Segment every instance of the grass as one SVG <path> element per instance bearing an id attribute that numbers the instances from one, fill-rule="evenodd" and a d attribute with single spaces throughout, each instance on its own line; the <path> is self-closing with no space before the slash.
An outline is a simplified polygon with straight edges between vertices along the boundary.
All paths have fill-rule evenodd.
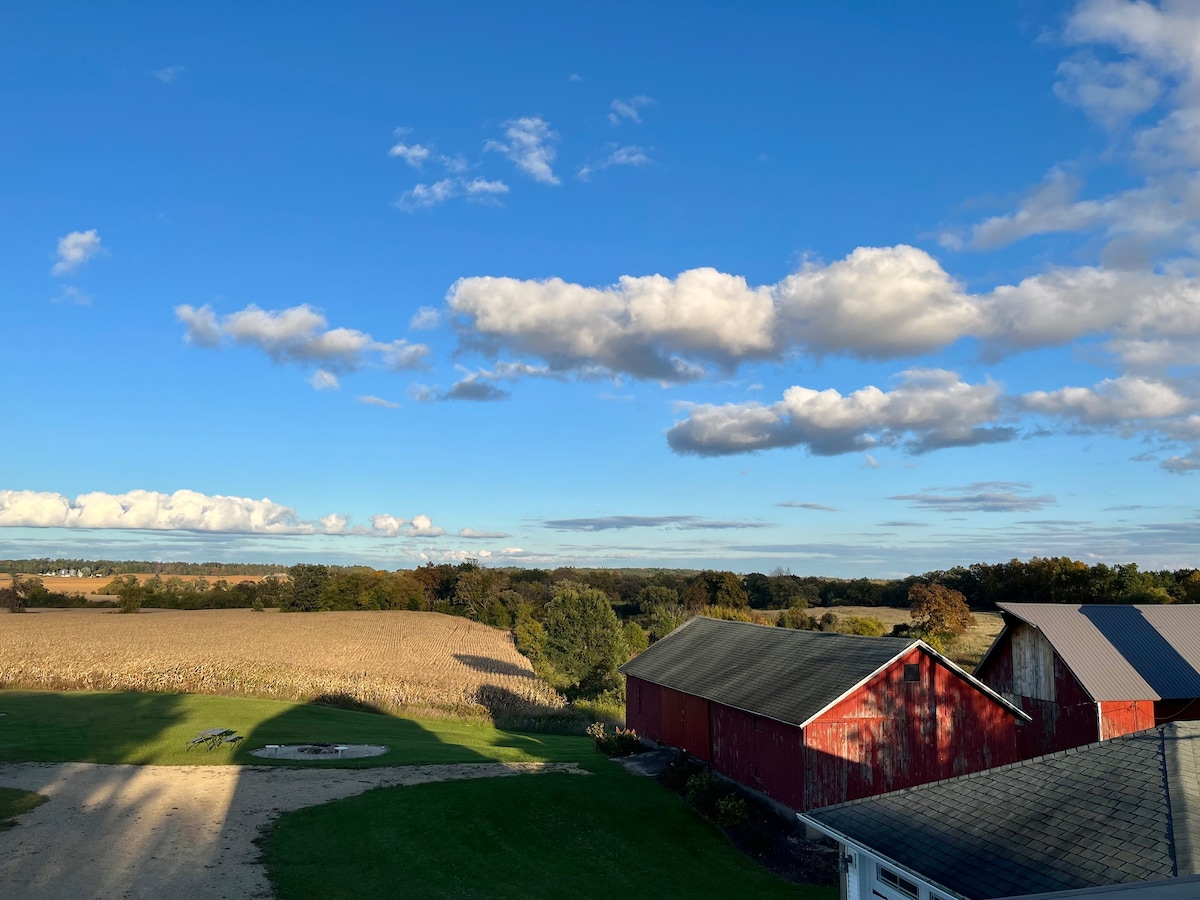
<path id="1" fill-rule="evenodd" d="M 31 810 L 45 802 L 47 798 L 39 794 L 11 788 L 0 788 L 0 832 L 9 829 L 16 825 L 14 817 Z"/>
<path id="2" fill-rule="evenodd" d="M 16 691 L 0 690 L 0 762 L 82 762 L 169 765 L 257 764 L 329 766 L 330 762 L 296 763 L 252 757 L 248 751 L 269 743 L 302 743 L 312 741 L 386 744 L 390 752 L 376 758 L 337 761 L 339 767 L 496 761 L 574 761 L 593 757 L 590 739 L 577 736 L 521 733 L 501 730 L 485 724 L 444 719 L 414 719 L 301 703 L 209 695 Z M 186 742 L 203 731 L 220 727 L 233 729 L 247 738 L 236 748 L 225 746 L 213 751 L 185 750 Z"/>
<path id="3" fill-rule="evenodd" d="M 650 778 L 630 776 L 614 763 L 596 760 L 589 776 L 549 774 L 374 790 L 360 796 L 282 815 L 264 842 L 265 858 L 278 898 L 390 898 L 398 895 L 526 900 L 538 897 L 608 898 L 624 895 L 834 899 L 837 889 L 787 884 L 731 848 L 723 835 Z"/>

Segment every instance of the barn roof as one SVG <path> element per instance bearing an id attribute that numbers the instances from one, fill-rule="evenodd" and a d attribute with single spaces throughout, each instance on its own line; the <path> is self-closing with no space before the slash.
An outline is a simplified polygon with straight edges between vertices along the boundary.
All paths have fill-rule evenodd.
<path id="1" fill-rule="evenodd" d="M 891 860 L 924 879 L 976 900 L 1200 874 L 1200 722 L 1181 722 L 981 772 L 812 811 L 802 816 Z"/>
<path id="2" fill-rule="evenodd" d="M 934 652 L 918 639 L 859 636 L 762 626 L 755 624 L 697 617 L 657 642 L 620 668 L 621 673 L 802 728 L 821 712 L 915 645 Z M 932 655 L 1020 717 L 1027 718 L 1022 712 L 938 654 Z"/>
<path id="3" fill-rule="evenodd" d="M 1133 605 L 1000 603 L 1001 611 L 1040 630 L 1061 658 L 1095 701 L 1200 698 L 1200 605 L 1188 604 L 1162 605 Z M 980 662 L 980 671 L 992 651 Z"/>

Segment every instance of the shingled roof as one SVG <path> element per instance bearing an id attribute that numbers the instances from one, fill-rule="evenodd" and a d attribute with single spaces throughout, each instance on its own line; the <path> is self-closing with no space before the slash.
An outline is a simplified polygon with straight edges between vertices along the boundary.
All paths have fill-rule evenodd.
<path id="1" fill-rule="evenodd" d="M 1200 697 L 1200 604 L 1135 605 L 1000 603 L 1001 611 L 1040 630 L 1094 701 L 1180 699 Z M 999 641 L 980 663 L 980 671 Z"/>
<path id="2" fill-rule="evenodd" d="M 1200 722 L 1181 722 L 986 771 L 813 811 L 802 816 L 879 854 L 946 889 L 977 900 L 1200 874 Z"/>
<path id="3" fill-rule="evenodd" d="M 624 674 L 802 728 L 820 712 L 914 646 L 929 648 L 917 639 L 859 636 L 762 626 L 755 624 L 697 617 L 657 642 L 619 669 Z M 1011 705 L 970 676 L 939 656 L 940 660 L 1005 706 Z M 1016 715 L 1025 717 L 1019 710 L 1011 708 Z"/>

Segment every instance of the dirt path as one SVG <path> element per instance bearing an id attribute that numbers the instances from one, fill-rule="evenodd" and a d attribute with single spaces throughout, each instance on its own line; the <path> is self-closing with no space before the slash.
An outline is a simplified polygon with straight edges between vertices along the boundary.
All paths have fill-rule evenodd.
<path id="1" fill-rule="evenodd" d="M 372 788 L 551 771 L 585 774 L 575 763 L 486 763 L 346 769 L 214 766 L 143 766 L 29 763 L 0 765 L 0 786 L 35 791 L 51 800 L 19 818 L 18 826 L 0 834 L 0 896 L 31 900 L 82 900 L 86 898 L 265 898 L 273 896 L 253 840 L 279 813 L 355 795 Z"/>

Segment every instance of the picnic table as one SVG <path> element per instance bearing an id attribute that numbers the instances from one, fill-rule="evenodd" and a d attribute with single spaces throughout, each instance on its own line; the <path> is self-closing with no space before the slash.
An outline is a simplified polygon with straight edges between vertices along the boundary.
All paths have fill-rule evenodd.
<path id="1" fill-rule="evenodd" d="M 225 728 L 213 728 L 205 731 L 188 742 L 184 749 L 189 751 L 195 746 L 206 745 L 209 752 L 223 744 L 238 745 L 244 738 L 233 730 Z"/>

